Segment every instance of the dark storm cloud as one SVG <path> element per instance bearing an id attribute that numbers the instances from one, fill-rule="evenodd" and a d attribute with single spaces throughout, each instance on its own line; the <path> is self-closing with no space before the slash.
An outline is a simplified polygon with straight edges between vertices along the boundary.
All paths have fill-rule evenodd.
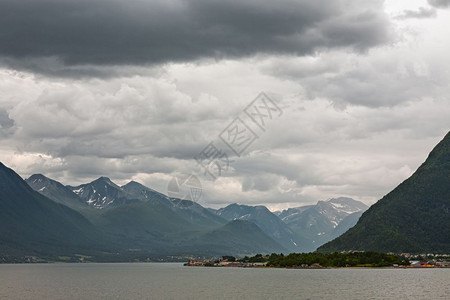
<path id="1" fill-rule="evenodd" d="M 4 63 L 47 73 L 35 58 L 45 58 L 68 66 L 83 65 L 151 64 L 173 61 L 186 61 L 205 58 L 243 57 L 261 53 L 288 53 L 301 55 L 325 48 L 350 47 L 362 51 L 385 42 L 389 39 L 389 26 L 382 8 L 382 1 L 364 1 L 348 0 L 330 1 L 320 0 L 314 1 L 300 0 L 266 1 L 198 0 L 181 1 L 175 0 L 132 1 L 80 0 L 1 0 L 0 5 L 0 54 Z M 54 64 L 50 72 L 58 72 L 58 66 Z"/>
<path id="2" fill-rule="evenodd" d="M 428 3 L 432 6 L 439 8 L 446 8 L 450 6 L 450 0 L 428 0 Z"/>

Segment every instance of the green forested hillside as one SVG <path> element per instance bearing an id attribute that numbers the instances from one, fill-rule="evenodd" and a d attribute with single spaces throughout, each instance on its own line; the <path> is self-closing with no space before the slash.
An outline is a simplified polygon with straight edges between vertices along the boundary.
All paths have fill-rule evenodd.
<path id="1" fill-rule="evenodd" d="M 426 160 L 413 175 L 380 200 L 362 215 L 357 224 L 340 237 L 317 249 L 323 252 L 329 252 L 345 250 L 369 250 L 389 252 L 433 252 L 450 253 L 450 133 L 448 133 L 442 141 L 435 147 Z"/>

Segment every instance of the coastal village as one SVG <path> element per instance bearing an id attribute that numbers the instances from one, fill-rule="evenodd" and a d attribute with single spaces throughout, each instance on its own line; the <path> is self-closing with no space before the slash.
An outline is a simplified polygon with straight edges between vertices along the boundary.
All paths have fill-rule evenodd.
<path id="1" fill-rule="evenodd" d="M 243 258 L 238 258 L 231 256 L 223 256 L 219 258 L 203 259 L 199 259 L 193 258 L 183 265 L 186 266 L 209 267 L 230 267 L 255 268 L 268 267 L 269 259 L 270 255 L 262 255 L 258 254 L 257 256 L 250 258 L 247 257 Z M 397 255 L 408 260 L 410 264 L 406 265 L 392 264 L 391 268 L 450 268 L 450 254 L 434 254 L 430 253 L 426 254 L 418 254 L 402 253 Z M 311 269 L 330 268 L 328 267 L 322 266 L 318 263 L 314 263 L 310 264 L 301 264 L 288 267 L 288 268 L 299 269 Z M 368 267 L 362 265 L 358 266 L 345 266 L 348 267 Z M 394 255 L 396 254 L 390 253 L 390 254 Z"/>
<path id="2" fill-rule="evenodd" d="M 193 266 L 216 267 L 266 267 L 268 262 L 245 262 L 235 258 L 231 256 L 224 256 L 216 260 L 215 258 L 211 259 L 202 260 L 196 259 L 190 259 L 186 264 L 185 262 L 184 266 Z"/>

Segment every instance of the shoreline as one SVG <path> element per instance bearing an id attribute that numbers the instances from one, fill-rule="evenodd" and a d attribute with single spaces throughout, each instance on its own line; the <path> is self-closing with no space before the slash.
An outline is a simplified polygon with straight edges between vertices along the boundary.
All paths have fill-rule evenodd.
<path id="1" fill-rule="evenodd" d="M 244 268 L 261 269 L 281 269 L 304 270 L 320 270 L 343 269 L 379 269 L 377 270 L 384 269 L 400 269 L 405 270 L 412 269 L 416 270 L 433 269 L 450 269 L 450 267 L 415 267 L 411 266 L 403 267 L 395 267 L 391 266 L 381 267 L 372 267 L 374 266 L 368 267 L 355 266 L 343 267 L 283 267 L 261 266 L 198 266 L 183 264 L 183 266 L 193 267 L 214 268 L 239 268 L 246 269 Z"/>

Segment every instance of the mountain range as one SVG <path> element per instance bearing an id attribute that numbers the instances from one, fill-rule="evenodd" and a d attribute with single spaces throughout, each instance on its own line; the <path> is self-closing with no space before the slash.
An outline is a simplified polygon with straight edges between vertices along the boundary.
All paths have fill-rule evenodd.
<path id="1" fill-rule="evenodd" d="M 450 131 L 444 138 L 431 152 L 426 160 L 412 176 L 408 178 L 366 211 L 361 217 L 356 225 L 339 237 L 319 248 L 319 251 L 328 252 L 350 250 L 369 250 L 399 253 L 403 252 L 424 253 L 450 253 Z"/>
<path id="2" fill-rule="evenodd" d="M 334 198 L 311 205 L 296 207 L 281 211 L 272 212 L 263 206 L 252 206 L 234 203 L 219 209 L 206 208 L 192 201 L 172 198 L 134 181 L 122 186 L 116 184 L 106 177 L 101 177 L 91 182 L 77 186 L 68 186 L 37 173 L 24 180 L 12 170 L 0 163 L 0 261 L 23 261 L 19 258 L 35 256 L 52 260 L 68 257 L 74 259 L 89 257 L 93 261 L 116 261 L 133 260 L 159 256 L 182 257 L 191 256 L 248 255 L 259 253 L 283 253 L 312 251 L 327 252 L 355 250 L 391 252 L 425 252 L 450 253 L 450 133 L 448 133 L 413 175 L 369 208 L 363 203 L 350 198 Z"/>
<path id="3" fill-rule="evenodd" d="M 142 254 L 149 255 L 208 255 L 247 254 L 261 252 L 282 252 L 287 250 L 265 234 L 253 223 L 245 221 L 235 222 L 227 222 L 199 205 L 183 205 L 157 192 L 135 183 L 120 187 L 103 177 L 89 184 L 81 186 L 87 192 L 78 195 L 72 191 L 72 187 L 63 185 L 42 175 L 32 175 L 26 182 L 12 170 L 0 163 L 0 261 L 11 261 L 24 255 L 55 259 L 69 256 L 90 257 L 94 260 L 120 260 Z M 233 237 L 222 239 L 220 235 Z"/>
<path id="4" fill-rule="evenodd" d="M 87 207 L 103 210 L 101 222 L 98 221 L 98 215 L 93 215 L 92 211 L 77 208 L 91 219 L 93 223 L 103 225 L 105 219 L 118 218 L 124 219 L 128 214 L 131 221 L 118 228 L 112 223 L 108 227 L 115 227 L 117 231 L 124 231 L 126 227 L 133 236 L 140 230 L 132 226 L 136 220 L 129 212 L 137 207 L 141 208 L 146 207 L 151 203 L 155 205 L 161 204 L 176 214 L 171 223 L 177 224 L 176 218 L 186 219 L 191 226 L 197 226 L 192 230 L 205 229 L 211 229 L 237 219 L 247 221 L 256 224 L 262 232 L 272 239 L 287 252 L 297 252 L 312 251 L 335 236 L 338 229 L 344 232 L 356 223 L 357 218 L 350 218 L 335 230 L 337 225 L 352 213 L 362 213 L 368 207 L 361 202 L 348 198 L 331 199 L 327 201 L 320 201 L 315 205 L 294 208 L 286 211 L 273 213 L 263 206 L 252 206 L 235 204 L 216 210 L 203 207 L 197 203 L 187 200 L 174 199 L 136 182 L 132 181 L 125 185 L 119 186 L 106 177 L 101 177 L 89 183 L 76 186 L 65 186 L 49 178 L 38 181 L 50 183 L 45 187 L 41 185 L 36 186 L 36 176 L 42 177 L 43 175 L 33 175 L 26 181 L 37 191 L 56 201 L 61 198 L 66 200 L 68 193 L 77 196 L 78 201 L 74 201 L 77 205 L 81 201 Z M 152 224 L 152 228 L 157 228 L 166 222 L 161 220 L 156 224 Z M 155 219 L 149 214 L 147 222 Z M 313 222 L 315 226 L 307 226 L 308 222 Z M 160 228 L 163 233 L 169 229 Z M 283 214 L 282 218 L 278 217 L 277 214 Z M 183 224 L 184 229 L 190 227 Z M 117 208 L 110 212 L 110 208 Z"/>
<path id="5" fill-rule="evenodd" d="M 301 252 L 314 247 L 297 227 L 286 222 L 263 206 L 252 206 L 233 204 L 217 210 L 204 207 L 192 201 L 171 198 L 139 183 L 132 181 L 125 185 L 119 186 L 106 177 L 101 177 L 89 183 L 76 186 L 64 185 L 41 174 L 35 174 L 24 180 L 12 170 L 1 164 L 0 173 L 2 180 L 0 187 L 1 222 L 0 237 L 0 257 L 31 255 L 42 257 L 76 256 L 81 254 L 99 260 L 111 260 L 140 255 L 244 255 L 259 253 Z M 319 217 L 345 224 L 346 217 L 337 209 Z M 365 207 L 363 203 L 353 200 L 351 210 L 359 211 Z M 323 203 L 335 203 L 334 199 Z M 289 211 L 300 211 L 301 207 Z M 330 226 L 334 226 L 333 221 L 329 221 Z"/>

